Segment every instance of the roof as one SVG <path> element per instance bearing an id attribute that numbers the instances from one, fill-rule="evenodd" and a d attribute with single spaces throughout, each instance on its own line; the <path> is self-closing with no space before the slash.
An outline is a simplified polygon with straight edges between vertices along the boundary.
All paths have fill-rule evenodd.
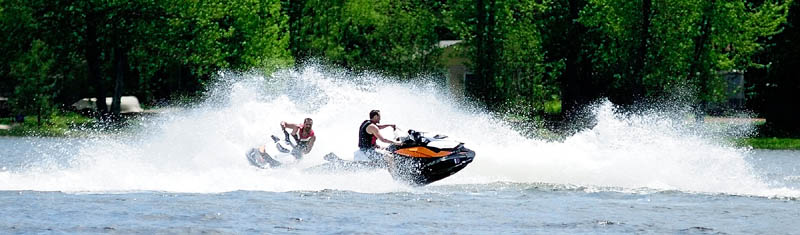
<path id="1" fill-rule="evenodd" d="M 134 96 L 122 96 L 120 104 L 120 113 L 139 113 L 144 111 L 141 107 L 138 99 Z M 96 98 L 84 98 L 77 101 L 70 106 L 75 107 L 76 110 L 82 110 L 87 109 L 96 110 Z M 108 108 L 110 108 L 112 101 L 112 97 L 106 97 L 106 103 Z"/>
<path id="2" fill-rule="evenodd" d="M 440 48 L 445 48 L 459 43 L 463 41 L 461 40 L 442 40 L 441 42 L 440 40 L 437 46 Z"/>

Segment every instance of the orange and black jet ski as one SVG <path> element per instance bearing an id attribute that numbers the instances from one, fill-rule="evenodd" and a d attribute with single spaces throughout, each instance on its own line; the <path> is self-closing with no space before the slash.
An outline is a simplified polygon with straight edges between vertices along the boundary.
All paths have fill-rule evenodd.
<path id="1" fill-rule="evenodd" d="M 392 160 L 387 162 L 359 161 L 353 161 L 343 160 L 331 153 L 323 157 L 328 163 L 313 167 L 307 170 L 319 172 L 360 171 L 387 168 L 392 175 L 394 179 L 414 185 L 426 185 L 445 178 L 456 173 L 473 161 L 476 152 L 464 147 L 464 143 L 453 141 L 442 135 L 429 136 L 424 133 L 408 130 L 408 136 L 398 138 L 400 145 L 391 145 L 386 149 Z"/>
<path id="2" fill-rule="evenodd" d="M 475 152 L 465 147 L 464 143 L 451 140 L 446 136 L 442 135 L 429 136 L 424 133 L 408 130 L 408 136 L 399 138 L 401 145 L 391 145 L 387 149 L 392 155 L 394 162 L 389 164 L 388 169 L 394 178 L 417 185 L 426 185 L 445 178 L 456 173 L 464 168 L 474 160 Z"/>

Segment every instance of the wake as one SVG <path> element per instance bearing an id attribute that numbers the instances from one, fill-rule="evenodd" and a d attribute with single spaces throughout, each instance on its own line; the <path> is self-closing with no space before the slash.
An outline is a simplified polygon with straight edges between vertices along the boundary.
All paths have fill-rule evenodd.
<path id="1" fill-rule="evenodd" d="M 399 82 L 368 75 L 354 76 L 325 70 L 317 66 L 310 66 L 298 71 L 280 71 L 269 77 L 252 74 L 220 73 L 220 81 L 207 94 L 206 98 L 188 108 L 162 114 L 144 121 L 129 134 L 85 139 L 66 167 L 43 167 L 0 172 L 0 190 L 15 190 L 98 192 L 157 191 L 210 193 L 241 190 L 284 191 L 336 189 L 372 193 L 418 190 L 393 180 L 385 170 L 340 174 L 311 174 L 302 170 L 325 162 L 321 157 L 330 152 L 349 160 L 357 147 L 357 128 L 373 109 L 381 110 L 383 122 L 396 124 L 401 128 L 445 134 L 464 143 L 476 152 L 475 161 L 459 173 L 432 185 L 489 184 L 495 182 L 534 183 L 670 190 L 693 192 L 767 196 L 800 196 L 799 190 L 772 186 L 764 181 L 745 159 L 749 150 L 732 146 L 724 140 L 725 136 L 712 127 L 694 125 L 680 109 L 636 115 L 621 115 L 610 102 L 602 102 L 591 109 L 597 118 L 597 125 L 558 142 L 527 138 L 513 130 L 510 125 L 479 108 L 451 98 L 442 86 L 433 79 Z M 279 121 L 300 122 L 306 117 L 313 117 L 317 139 L 313 151 L 302 160 L 279 169 L 261 170 L 249 165 L 245 157 L 246 150 L 271 142 L 270 135 L 280 135 Z M 282 161 L 292 157 L 270 152 Z"/>

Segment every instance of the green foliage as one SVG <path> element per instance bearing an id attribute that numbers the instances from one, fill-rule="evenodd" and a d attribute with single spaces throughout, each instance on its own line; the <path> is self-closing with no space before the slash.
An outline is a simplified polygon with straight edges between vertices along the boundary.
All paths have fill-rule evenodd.
<path id="1" fill-rule="evenodd" d="M 32 9 L 21 5 L 19 0 L 0 0 L 0 35 L 4 35 L 4 39 L 0 41 L 0 50 L 4 54 L 0 59 L 0 88 L 0 96 L 7 96 L 12 94 L 18 80 L 10 76 L 12 62 L 16 60 L 28 51 L 33 40 L 31 36 L 36 26 L 32 18 Z"/>
<path id="2" fill-rule="evenodd" d="M 6 36 L 0 45 L 6 56 L 0 58 L 0 95 L 10 96 L 15 111 L 45 117 L 60 104 L 70 104 L 80 97 L 109 96 L 125 86 L 124 94 L 138 95 L 143 102 L 200 94 L 218 71 L 260 69 L 266 73 L 310 59 L 318 59 L 356 71 L 367 70 L 403 78 L 427 74 L 442 75 L 440 40 L 463 39 L 457 47 L 460 55 L 468 59 L 473 79 L 467 82 L 468 90 L 494 110 L 507 111 L 516 119 L 539 120 L 541 115 L 561 113 L 561 100 L 566 109 L 573 109 L 577 103 L 605 95 L 622 103 L 689 90 L 695 91 L 698 101 L 717 101 L 725 98 L 726 84 L 719 73 L 727 71 L 765 68 L 778 57 L 765 56 L 756 62 L 752 57 L 772 44 L 787 48 L 797 43 L 769 41 L 769 37 L 779 34 L 793 0 L 685 0 L 668 2 L 647 0 L 402 0 L 229 0 L 184 1 L 180 0 L 0 0 L 0 33 Z M 789 50 L 785 50 L 784 61 L 797 57 Z M 788 81 L 786 91 L 790 92 L 794 83 Z"/>
<path id="3" fill-rule="evenodd" d="M 270 71 L 287 65 L 290 58 L 288 52 L 288 34 L 286 26 L 286 17 L 280 13 L 280 1 L 274 0 L 246 0 L 226 1 L 218 0 L 216 1 L 169 1 L 165 6 L 168 17 L 166 21 L 168 27 L 164 28 L 168 41 L 158 44 L 157 48 L 168 52 L 168 57 L 179 59 L 177 62 L 191 66 L 192 73 L 201 76 L 209 76 L 221 69 L 248 70 L 254 68 L 266 69 Z"/>
<path id="4" fill-rule="evenodd" d="M 495 80 L 500 80 L 497 86 L 504 91 L 502 93 L 505 98 L 520 97 L 537 111 L 531 113 L 541 114 L 544 110 L 544 103 L 553 99 L 558 93 L 556 82 L 557 75 L 548 74 L 548 70 L 552 71 L 563 66 L 563 61 L 549 62 L 545 61 L 546 50 L 543 46 L 543 23 L 541 18 L 552 2 L 539 3 L 532 1 L 506 1 L 502 9 L 504 14 L 499 14 L 500 33 L 504 36 L 502 40 L 502 53 L 499 57 L 498 74 Z M 540 27 L 530 27 L 535 24 Z"/>
<path id="5" fill-rule="evenodd" d="M 548 101 L 544 102 L 544 112 L 548 114 L 554 115 L 562 113 L 561 112 L 561 101 L 559 100 L 551 100 L 553 101 Z"/>
<path id="6" fill-rule="evenodd" d="M 461 52 L 472 61 L 471 68 L 486 82 L 486 86 L 476 85 L 494 90 L 486 94 L 490 105 L 495 105 L 491 99 L 508 102 L 506 109 L 525 110 L 526 115 L 544 113 L 544 103 L 558 94 L 556 79 L 564 65 L 562 60 L 546 61 L 547 50 L 543 42 L 547 29 L 544 27 L 548 11 L 553 10 L 554 1 L 536 1 L 512 0 L 510 1 L 452 1 L 445 12 L 450 22 L 457 22 L 450 25 L 451 29 L 463 38 L 467 47 Z"/>
<path id="7" fill-rule="evenodd" d="M 30 116 L 26 117 L 25 122 L 20 124 L 11 124 L 11 130 L 0 130 L 0 136 L 54 136 L 61 137 L 66 136 L 81 135 L 80 131 L 75 131 L 76 129 L 93 124 L 94 120 L 73 112 L 69 112 L 63 113 L 59 112 L 55 112 L 48 116 L 42 117 L 46 121 L 45 125 L 38 124 L 36 120 L 40 118 L 36 116 Z M 8 121 L 0 121 L 0 123 L 8 124 Z"/>
<path id="8" fill-rule="evenodd" d="M 33 0 L 29 1 L 11 0 L 2 0 L 2 32 L 10 37 L 0 47 L 10 52 L 11 58 L 20 57 L 13 55 L 24 53 L 26 49 L 18 47 L 36 39 L 45 42 L 50 48 L 57 62 L 49 72 L 61 76 L 61 81 L 56 86 L 56 99 L 68 104 L 79 98 L 90 96 L 110 96 L 114 87 L 105 85 L 117 74 L 124 74 L 128 94 L 136 94 L 144 101 L 168 97 L 174 92 L 194 93 L 203 89 L 216 72 L 223 69 L 240 70 L 260 69 L 266 73 L 291 64 L 291 57 L 288 52 L 288 32 L 286 26 L 286 16 L 281 13 L 280 0 L 192 1 L 164 0 L 100 1 Z M 113 66 L 114 54 L 121 54 L 129 65 L 120 69 Z M 6 76 L 8 70 L 5 66 L 10 63 L 1 63 L 0 76 Z M 91 68 L 92 60 L 99 63 L 96 69 Z M 99 79 L 92 79 L 93 70 Z"/>
<path id="9" fill-rule="evenodd" d="M 292 61 L 288 49 L 288 30 L 285 15 L 281 14 L 280 1 L 276 0 L 197 1 L 187 1 L 169 0 L 156 5 L 164 13 L 156 20 L 150 20 L 142 24 L 142 47 L 133 52 L 136 62 L 134 63 L 141 76 L 139 82 L 146 97 L 155 96 L 162 98 L 171 97 L 173 92 L 191 94 L 205 87 L 219 70 L 227 69 L 239 71 L 259 69 L 266 73 L 288 66 Z"/>
<path id="10" fill-rule="evenodd" d="M 792 1 L 768 1 L 758 4 L 743 0 L 729 1 L 690 0 L 669 2 L 653 1 L 650 13 L 650 28 L 637 27 L 642 20 L 642 1 L 602 0 L 590 0 L 588 6 L 582 11 L 581 22 L 588 27 L 602 33 L 602 39 L 593 43 L 594 68 L 600 76 L 612 80 L 616 88 L 624 88 L 633 81 L 642 83 L 650 95 L 662 95 L 689 85 L 694 86 L 701 100 L 716 101 L 726 98 L 725 89 L 726 84 L 718 73 L 724 71 L 743 71 L 757 65 L 752 62 L 752 54 L 764 48 L 762 40 L 780 31 L 779 27 L 785 20 L 788 4 Z M 647 40 L 647 53 L 644 57 L 644 73 L 638 74 L 632 66 L 636 58 L 637 41 Z M 648 36 L 644 40 L 641 35 Z"/>
<path id="11" fill-rule="evenodd" d="M 13 113 L 19 114 L 32 115 L 49 116 L 53 110 L 53 89 L 56 78 L 50 73 L 54 64 L 54 60 L 48 46 L 41 41 L 37 40 L 31 43 L 31 47 L 29 51 L 11 63 L 11 67 L 10 76 L 16 79 L 18 84 L 14 90 L 14 94 L 9 101 Z"/>
<path id="12" fill-rule="evenodd" d="M 739 145 L 749 146 L 758 149 L 800 149 L 800 139 L 786 138 L 746 138 L 737 141 Z"/>
<path id="13" fill-rule="evenodd" d="M 355 70 L 369 70 L 404 77 L 427 73 L 438 73 L 441 69 L 437 63 L 442 49 L 437 48 L 438 36 L 435 31 L 442 23 L 434 10 L 438 3 L 426 1 L 369 1 L 361 0 L 345 1 L 309 0 L 304 2 L 298 28 L 292 48 L 302 59 L 317 58 Z"/>

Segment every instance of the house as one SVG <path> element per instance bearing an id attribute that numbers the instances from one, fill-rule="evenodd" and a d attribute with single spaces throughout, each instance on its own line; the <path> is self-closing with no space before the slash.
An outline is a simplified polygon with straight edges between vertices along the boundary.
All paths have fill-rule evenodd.
<path id="1" fill-rule="evenodd" d="M 443 40 L 438 43 L 438 47 L 444 49 L 440 58 L 441 63 L 446 69 L 446 83 L 451 95 L 457 99 L 461 99 L 465 98 L 467 79 L 473 76 L 471 71 L 467 66 L 469 59 L 461 55 L 458 50 L 461 42 L 461 40 Z"/>
<path id="2" fill-rule="evenodd" d="M 726 92 L 727 96 L 727 107 L 735 109 L 740 109 L 744 108 L 745 100 L 744 73 L 737 70 L 730 71 L 721 73 L 724 79 L 727 83 L 727 88 Z"/>
<path id="3" fill-rule="evenodd" d="M 0 97 L 0 117 L 6 117 L 10 116 L 10 108 L 8 102 L 8 98 L 4 97 Z"/>

